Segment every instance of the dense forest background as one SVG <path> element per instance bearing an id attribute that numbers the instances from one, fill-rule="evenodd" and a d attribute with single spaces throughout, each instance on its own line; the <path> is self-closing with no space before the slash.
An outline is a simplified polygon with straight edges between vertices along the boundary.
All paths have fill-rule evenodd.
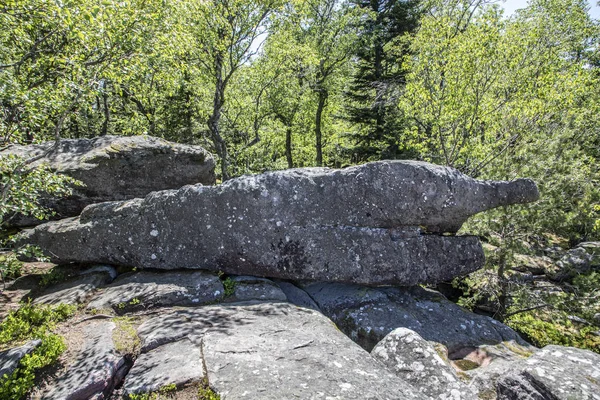
<path id="1" fill-rule="evenodd" d="M 600 349 L 600 340 L 588 325 L 571 327 L 568 317 L 575 315 L 589 322 L 600 309 L 600 274 L 596 271 L 579 274 L 553 291 L 535 289 L 512 278 L 509 271 L 516 254 L 536 255 L 549 246 L 571 247 L 581 242 L 600 240 L 600 24 L 589 17 L 585 0 L 531 0 L 527 8 L 507 17 L 496 0 L 4 0 L 0 8 L 0 145 L 108 135 L 152 135 L 178 142 L 203 145 L 218 157 L 220 182 L 242 174 L 295 167 L 320 166 L 340 167 L 382 159 L 417 159 L 452 166 L 476 178 L 510 179 L 529 176 L 538 182 L 542 198 L 535 204 L 491 211 L 469 222 L 464 231 L 478 233 L 489 245 L 487 269 L 454 284 L 463 292 L 462 304 L 472 307 L 485 303 L 494 315 L 532 336 L 537 331 L 551 332 L 539 339 Z M 14 212 L 37 213 L 36 195 L 45 191 L 62 191 L 62 179 L 26 168 L 27 160 L 2 159 L 2 217 Z"/>

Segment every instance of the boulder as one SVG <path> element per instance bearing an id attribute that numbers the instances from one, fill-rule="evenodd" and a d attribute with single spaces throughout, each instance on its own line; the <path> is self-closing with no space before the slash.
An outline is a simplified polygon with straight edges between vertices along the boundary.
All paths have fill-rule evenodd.
<path id="1" fill-rule="evenodd" d="M 104 136 L 91 139 L 62 139 L 56 148 L 54 142 L 25 146 L 13 145 L 0 153 L 0 157 L 14 155 L 28 159 L 40 157 L 32 166 L 46 164 L 52 171 L 72 177 L 82 182 L 86 186 L 76 187 L 72 196 L 60 199 L 47 197 L 42 201 L 43 205 L 56 212 L 56 219 L 79 215 L 86 205 L 113 200 L 124 200 L 144 196 L 153 191 L 179 188 L 185 185 L 198 183 L 210 185 L 215 182 L 214 168 L 215 164 L 213 157 L 201 147 L 173 143 L 162 139 L 148 136 L 121 137 L 117 136 Z M 22 226 L 35 225 L 43 222 L 30 217 L 16 216 L 7 223 L 13 226 Z"/>
<path id="2" fill-rule="evenodd" d="M 402 379 L 389 372 L 386 368 L 335 328 L 331 322 L 320 313 L 285 303 L 263 303 L 241 303 L 211 306 L 174 311 L 146 321 L 139 327 L 138 332 L 142 342 L 142 353 L 150 353 L 170 343 L 189 340 L 199 346 L 206 374 L 205 381 L 222 399 L 232 400 L 245 399 L 277 400 L 284 399 L 389 399 L 406 400 L 427 398 Z"/>
<path id="3" fill-rule="evenodd" d="M 105 285 L 111 282 L 116 272 L 113 267 L 107 267 L 111 269 L 104 270 L 97 268 L 86 271 L 79 276 L 51 287 L 45 290 L 39 295 L 34 297 L 34 304 L 46 304 L 50 305 L 61 304 L 79 304 L 83 303 L 91 296 L 97 288 Z"/>
<path id="4" fill-rule="evenodd" d="M 42 397 L 42 400 L 81 400 L 94 399 L 98 400 L 107 399 L 115 386 L 123 377 L 126 371 L 125 359 L 118 353 L 113 342 L 112 333 L 115 328 L 115 323 L 108 321 L 89 323 L 84 329 L 85 341 L 76 358 Z"/>
<path id="5" fill-rule="evenodd" d="M 566 251 L 556 263 L 555 270 L 547 272 L 547 276 L 552 280 L 559 281 L 569 280 L 580 274 L 585 274 L 594 271 L 600 270 L 600 242 L 584 242 L 573 248 Z"/>
<path id="6" fill-rule="evenodd" d="M 33 340 L 28 342 L 22 346 L 10 349 L 0 352 L 0 381 L 1 383 L 5 376 L 10 376 L 17 368 L 22 358 L 29 354 L 34 350 L 41 344 L 41 340 Z"/>
<path id="7" fill-rule="evenodd" d="M 426 340 L 442 344 L 451 352 L 469 346 L 476 347 L 483 344 L 496 344 L 512 340 L 523 345 L 527 345 L 514 330 L 489 317 L 475 314 L 465 310 L 453 303 L 437 292 L 419 287 L 399 288 L 376 288 L 336 283 L 315 283 L 304 287 L 307 293 L 312 297 L 324 314 L 333 320 L 341 330 L 363 347 L 369 351 L 388 334 L 395 329 L 401 327 L 410 329 L 416 332 Z"/>
<path id="8" fill-rule="evenodd" d="M 498 400 L 544 399 L 567 400 L 573 399 L 584 400 L 600 400 L 600 355 L 590 351 L 574 348 L 551 345 L 545 347 L 529 358 L 519 364 L 513 366 L 512 373 L 498 380 L 497 387 Z"/>
<path id="9" fill-rule="evenodd" d="M 229 278 L 234 292 L 226 300 L 230 302 L 238 302 L 254 300 L 265 301 L 287 301 L 287 297 L 276 283 L 267 279 L 248 276 L 237 276 Z"/>
<path id="10" fill-rule="evenodd" d="M 143 393 L 155 392 L 168 385 L 173 385 L 180 387 L 188 383 L 200 381 L 204 376 L 200 346 L 193 343 L 188 339 L 178 341 L 161 346 L 147 353 L 139 355 L 127 376 L 124 385 L 124 392 L 128 395 Z"/>
<path id="11" fill-rule="evenodd" d="M 217 275 L 203 271 L 170 271 L 166 273 L 161 273 L 145 271 L 122 274 L 90 302 L 86 308 L 95 310 L 112 309 L 119 313 L 139 309 L 144 309 L 156 307 L 181 306 L 196 306 L 221 300 L 224 295 L 223 285 Z"/>
<path id="12" fill-rule="evenodd" d="M 455 232 L 469 216 L 489 208 L 536 200 L 539 194 L 533 181 L 523 179 L 512 182 L 490 182 L 474 180 L 453 169 L 420 162 L 384 161 L 338 170 L 319 168 L 296 169 L 237 178 L 215 187 L 187 186 L 178 190 L 151 193 L 143 199 L 98 204 L 87 207 L 78 218 L 45 224 L 27 232 L 23 241 L 38 245 L 56 262 L 98 262 L 157 269 L 202 268 L 238 275 L 250 275 L 286 279 L 351 282 L 375 285 L 433 283 L 471 272 L 483 266 L 484 258 L 482 248 L 477 237 L 427 234 Z"/>
<path id="13" fill-rule="evenodd" d="M 391 332 L 371 350 L 371 355 L 383 363 L 386 367 L 397 375 L 411 384 L 430 399 L 449 400 L 477 400 L 476 392 L 460 380 L 451 365 L 440 356 L 434 346 L 415 332 L 405 328 L 398 328 Z"/>

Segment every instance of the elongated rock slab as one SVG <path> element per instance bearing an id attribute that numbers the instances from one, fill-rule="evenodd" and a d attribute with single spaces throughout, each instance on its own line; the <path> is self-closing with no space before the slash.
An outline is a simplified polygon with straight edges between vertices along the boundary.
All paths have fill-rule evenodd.
<path id="1" fill-rule="evenodd" d="M 75 261 L 129 265 L 142 268 L 202 268 L 223 271 L 230 274 L 264 276 L 275 278 L 349 282 L 369 284 L 402 284 L 433 283 L 471 272 L 481 267 L 484 259 L 480 243 L 476 237 L 424 235 L 423 232 L 455 232 L 469 216 L 489 208 L 535 200 L 539 196 L 535 184 L 528 179 L 509 182 L 485 182 L 472 179 L 453 169 L 420 162 L 385 161 L 339 170 L 316 168 L 290 170 L 238 178 L 216 187 L 188 186 L 179 190 L 150 193 L 145 199 L 99 204 L 87 207 L 80 217 L 42 225 L 28 232 L 25 240 L 38 245 L 57 262 Z"/>
<path id="2" fill-rule="evenodd" d="M 139 327 L 138 332 L 142 341 L 141 360 L 174 342 L 190 340 L 200 346 L 203 365 L 206 369 L 207 384 L 224 400 L 253 399 L 259 400 L 303 399 L 312 400 L 323 399 L 422 400 L 426 398 L 407 382 L 391 373 L 382 365 L 338 330 L 332 322 L 318 312 L 283 303 L 237 303 L 179 310 L 150 319 Z M 174 382 L 173 378 L 166 379 L 167 373 L 156 378 L 162 382 Z M 202 374 L 189 362 L 191 373 Z"/>
<path id="3" fill-rule="evenodd" d="M 56 212 L 59 219 L 78 215 L 86 205 L 107 201 L 131 199 L 144 196 L 153 191 L 179 188 L 187 184 L 213 184 L 215 180 L 214 172 L 215 162 L 211 155 L 202 147 L 173 143 L 156 137 L 144 136 L 121 137 L 117 136 L 104 136 L 91 139 L 62 139 L 57 147 L 53 142 L 27 146 L 12 146 L 0 153 L 0 157 L 17 156 L 27 159 L 41 157 L 33 165 L 47 165 L 52 171 L 72 177 L 82 182 L 85 186 L 75 188 L 73 195 L 67 198 L 46 197 L 43 201 L 43 205 Z M 7 222 L 14 226 L 38 225 L 41 221 L 28 217 L 16 216 Z"/>

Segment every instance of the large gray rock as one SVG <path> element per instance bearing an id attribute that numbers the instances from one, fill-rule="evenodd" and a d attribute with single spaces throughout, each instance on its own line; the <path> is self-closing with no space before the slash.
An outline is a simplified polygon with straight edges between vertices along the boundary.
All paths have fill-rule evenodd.
<path id="1" fill-rule="evenodd" d="M 344 332 L 364 348 L 370 351 L 374 346 L 393 330 L 400 327 L 408 328 L 416 332 L 426 340 L 443 344 L 451 352 L 469 346 L 476 347 L 483 344 L 496 344 L 512 340 L 522 344 L 526 344 L 514 330 L 491 318 L 472 313 L 451 302 L 439 293 L 419 287 L 401 288 L 375 288 L 335 283 L 314 283 L 304 288 L 317 304 L 323 313 L 334 321 L 339 327 Z"/>
<path id="2" fill-rule="evenodd" d="M 51 305 L 60 304 L 80 304 L 85 302 L 93 293 L 99 287 L 105 285 L 111 282 L 112 278 L 110 273 L 101 271 L 99 272 L 87 273 L 77 277 L 50 287 L 34 298 L 34 304 L 47 304 Z"/>
<path id="3" fill-rule="evenodd" d="M 584 242 L 574 248 L 567 250 L 555 264 L 556 265 L 554 270 L 547 271 L 547 276 L 552 279 L 558 281 L 562 281 L 571 279 L 578 275 L 600 270 L 600 242 Z"/>
<path id="4" fill-rule="evenodd" d="M 204 376 L 200 347 L 187 339 L 182 340 L 167 344 L 139 356 L 127 376 L 124 385 L 124 392 L 128 395 L 133 394 L 154 392 L 169 384 L 179 387 L 191 382 L 199 382 Z"/>
<path id="5" fill-rule="evenodd" d="M 497 386 L 498 400 L 520 400 L 524 399 L 539 400 L 600 400 L 600 355 L 587 350 L 550 345 L 545 347 L 519 365 L 514 366 L 513 373 L 498 380 Z"/>
<path id="6" fill-rule="evenodd" d="M 32 352 L 36 348 L 41 344 L 41 340 L 33 340 L 28 342 L 22 346 L 10 349 L 0 352 L 0 383 L 6 376 L 10 376 L 17 368 L 21 359 Z"/>
<path id="7" fill-rule="evenodd" d="M 106 288 L 88 304 L 87 308 L 99 310 L 111 308 L 118 312 L 129 311 L 133 309 L 174 306 L 196 306 L 221 300 L 224 295 L 223 285 L 217 275 L 202 271 L 172 271 L 161 273 L 143 271 L 120 275 L 110 286 Z"/>
<path id="8" fill-rule="evenodd" d="M 76 187 L 73 195 L 65 199 L 47 198 L 41 203 L 57 213 L 56 219 L 78 215 L 86 205 L 107 201 L 131 199 L 144 196 L 153 191 L 179 188 L 185 185 L 199 183 L 209 185 L 215 182 L 214 170 L 215 162 L 211 155 L 201 147 L 172 143 L 159 138 L 144 136 L 121 137 L 117 136 L 104 136 L 91 139 L 62 139 L 57 148 L 53 148 L 56 142 L 49 142 L 37 145 L 23 146 L 14 145 L 1 152 L 0 156 L 15 155 L 28 159 L 43 155 L 33 166 L 45 164 L 53 171 L 70 176 L 82 182 L 86 187 Z M 8 222 L 14 226 L 26 226 L 42 223 L 39 220 L 18 216 Z"/>
<path id="9" fill-rule="evenodd" d="M 99 204 L 87 207 L 79 218 L 46 224 L 28 232 L 24 240 L 38 245 L 56 261 L 102 262 L 146 268 L 205 268 L 238 275 L 268 276 L 273 278 L 352 282 L 370 284 L 402 284 L 433 283 L 471 272 L 483 266 L 484 255 L 477 237 L 424 235 L 423 230 L 430 232 L 455 232 L 469 216 L 489 208 L 535 200 L 539 196 L 533 181 L 487 182 L 474 180 L 451 168 L 416 162 L 385 161 L 339 170 L 315 168 L 282 171 L 238 178 L 216 187 L 188 186 L 176 191 L 155 192 L 143 199 Z"/>
<path id="10" fill-rule="evenodd" d="M 415 332 L 405 328 L 398 328 L 386 336 L 371 352 L 372 356 L 379 360 L 397 375 L 410 383 L 422 393 L 431 399 L 450 400 L 459 400 L 476 399 L 476 393 L 459 379 L 451 365 L 441 358 L 432 344 L 426 341 Z"/>
<path id="11" fill-rule="evenodd" d="M 405 381 L 390 372 L 382 365 L 335 328 L 331 322 L 320 313 L 285 303 L 232 304 L 180 310 L 151 319 L 142 324 L 138 330 L 142 343 L 142 353 L 162 345 L 184 339 L 200 345 L 209 386 L 225 400 L 250 399 L 272 400 L 291 399 L 426 399 Z"/>
<path id="12" fill-rule="evenodd" d="M 115 323 L 107 321 L 89 323 L 84 329 L 85 341 L 76 358 L 72 364 L 68 366 L 64 374 L 53 383 L 49 391 L 42 396 L 42 400 L 68 400 L 107 399 L 114 387 L 125 374 L 125 361 L 115 348 L 112 337 L 112 333 L 115 328 Z"/>
<path id="13" fill-rule="evenodd" d="M 238 302 L 255 300 L 262 301 L 287 301 L 287 297 L 276 283 L 267 279 L 248 276 L 234 276 L 236 277 L 229 278 L 233 287 L 233 294 L 225 300 L 232 302 Z"/>

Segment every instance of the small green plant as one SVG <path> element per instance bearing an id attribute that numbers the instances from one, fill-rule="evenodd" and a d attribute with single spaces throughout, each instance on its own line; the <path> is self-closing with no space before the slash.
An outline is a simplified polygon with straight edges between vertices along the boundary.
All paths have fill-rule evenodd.
<path id="1" fill-rule="evenodd" d="M 0 272 L 2 276 L 2 279 L 13 279 L 18 277 L 21 275 L 22 267 L 23 263 L 19 261 L 14 253 L 5 253 L 0 255 Z"/>
<path id="2" fill-rule="evenodd" d="M 198 400 L 221 400 L 220 396 L 211 389 L 206 378 L 204 378 L 201 383 L 198 390 Z"/>
<path id="3" fill-rule="evenodd" d="M 138 305 L 142 302 L 137 298 L 138 297 L 134 298 L 128 303 L 131 305 Z"/>
<path id="4" fill-rule="evenodd" d="M 224 296 L 226 297 L 230 297 L 234 295 L 235 293 L 235 289 L 236 283 L 229 277 L 222 281 L 222 282 L 224 289 Z"/>
<path id="5" fill-rule="evenodd" d="M 47 287 L 54 284 L 64 281 L 67 277 L 64 271 L 56 268 L 53 268 L 41 277 L 39 285 L 42 287 Z"/>
<path id="6" fill-rule="evenodd" d="M 117 308 L 120 310 L 123 310 L 126 306 L 127 305 L 123 302 L 121 302 L 117 304 Z"/>
<path id="7" fill-rule="evenodd" d="M 40 339 L 41 343 L 34 351 L 21 360 L 18 368 L 9 376 L 0 377 L 0 398 L 8 400 L 18 400 L 23 398 L 34 385 L 35 371 L 56 361 L 66 348 L 64 341 L 59 335 L 53 334 L 51 330 L 57 322 L 63 321 L 70 317 L 76 310 L 76 306 L 62 304 L 57 306 L 37 306 L 28 302 L 15 311 L 9 313 L 0 326 L 0 348 L 13 346 L 22 341 L 30 339 Z"/>
<path id="8" fill-rule="evenodd" d="M 123 354 L 137 354 L 140 347 L 140 340 L 136 331 L 134 318 L 128 317 L 116 317 L 112 320 L 116 325 L 116 329 L 113 330 L 112 337 L 116 350 Z"/>
<path id="9" fill-rule="evenodd" d="M 136 394 L 129 394 L 128 396 L 129 400 L 160 400 L 169 398 L 173 398 L 172 396 L 177 389 L 177 386 L 174 384 L 169 384 L 162 387 L 156 392 Z"/>

